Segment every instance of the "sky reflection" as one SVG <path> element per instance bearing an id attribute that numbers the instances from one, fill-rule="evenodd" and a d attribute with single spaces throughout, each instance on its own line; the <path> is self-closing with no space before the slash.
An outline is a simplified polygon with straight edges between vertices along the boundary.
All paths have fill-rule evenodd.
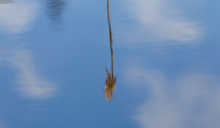
<path id="1" fill-rule="evenodd" d="M 197 22 L 192 19 L 187 18 L 187 15 L 181 10 L 172 5 L 170 1 L 166 0 L 138 0 L 134 1 L 128 0 L 130 1 L 124 1 L 124 5 L 128 5 L 123 7 L 128 14 L 124 16 L 127 16 L 123 19 L 130 20 L 130 22 L 119 24 L 121 31 L 118 32 L 122 37 L 119 39 L 126 43 L 125 45 L 137 46 L 141 44 L 149 44 L 155 46 L 178 45 L 193 44 L 198 43 L 198 40 L 201 40 L 204 33 L 201 22 Z"/>
<path id="2" fill-rule="evenodd" d="M 14 83 L 15 84 L 19 86 L 14 88 L 14 89 L 18 91 L 24 98 L 33 99 L 45 99 L 50 97 L 54 95 L 56 89 L 55 85 L 48 82 L 43 78 L 41 76 L 36 70 L 35 68 L 35 64 L 33 62 L 33 58 L 29 51 L 27 50 L 15 50 L 16 48 L 14 50 L 10 49 L 5 50 L 1 49 L 0 62 L 4 64 L 1 66 L 9 67 L 16 70 L 17 71 L 16 74 L 17 77 Z"/>
<path id="3" fill-rule="evenodd" d="M 160 71 L 146 68 L 138 66 L 135 64 L 129 66 L 125 73 L 127 77 L 128 85 L 136 88 L 145 89 L 146 95 L 146 101 L 143 103 L 136 109 L 137 113 L 133 118 L 138 122 L 141 127 L 148 128 L 178 128 L 207 128 L 205 127 L 215 128 L 220 125 L 219 121 L 218 121 L 220 113 L 220 100 L 219 102 L 220 94 L 220 76 L 205 73 L 201 73 L 193 72 L 185 74 L 180 74 L 174 77 L 170 77 L 165 75 Z"/>
<path id="4" fill-rule="evenodd" d="M 17 82 L 15 82 L 21 86 L 17 88 L 16 88 L 25 98 L 38 99 L 45 99 L 54 95 L 55 89 L 56 91 L 54 84 L 52 84 L 44 80 L 36 70 L 34 65 L 33 62 L 32 57 L 29 51 L 22 50 L 20 51 L 16 51 L 11 53 L 12 55 L 8 60 L 10 65 L 19 72 L 17 76 Z"/>
<path id="5" fill-rule="evenodd" d="M 218 64 L 217 60 L 209 59 L 209 62 L 208 62 L 203 58 L 215 56 L 217 55 L 207 55 L 213 48 L 208 49 L 204 47 L 204 43 L 206 47 L 217 46 L 219 39 L 212 42 L 207 41 L 207 37 L 205 35 L 208 31 L 204 31 L 208 24 L 204 24 L 205 21 L 196 21 L 186 13 L 173 4 L 168 3 L 172 1 L 158 0 L 138 0 L 136 1 L 124 1 L 125 8 L 128 13 L 122 21 L 126 23 L 124 25 L 117 21 L 120 28 L 118 31 L 118 35 L 123 35 L 118 37 L 118 41 L 122 42 L 124 47 L 130 47 L 134 53 L 130 53 L 128 61 L 124 62 L 124 74 L 125 78 L 124 81 L 131 90 L 142 90 L 142 94 L 136 93 L 136 95 L 140 95 L 146 98 L 136 107 L 134 116 L 131 117 L 138 123 L 140 127 L 147 128 L 204 128 L 208 127 L 212 128 L 216 128 L 220 126 L 219 120 L 220 111 L 219 107 L 220 87 L 220 76 L 219 72 L 212 73 L 209 69 L 213 67 L 206 63 L 211 63 L 214 65 Z M 180 47 L 187 45 L 195 46 L 193 47 Z M 139 59 L 130 59 L 134 56 Z M 214 70 L 218 70 L 219 68 L 212 68 Z M 215 54 L 220 54 L 217 50 Z M 198 11 L 197 13 L 202 13 Z"/>
<path id="6" fill-rule="evenodd" d="M 1 50 L 0 61 L 6 65 L 4 66 L 10 67 L 17 70 L 18 71 L 17 78 L 16 82 L 14 83 L 20 85 L 15 90 L 19 91 L 25 98 L 38 99 L 45 99 L 52 96 L 56 90 L 54 85 L 47 82 L 42 78 L 36 70 L 34 65 L 33 62 L 33 58 L 29 50 L 20 50 L 19 45 L 14 43 L 10 44 L 10 42 L 8 45 L 2 44 Z M 5 30 L 3 31 L 7 31 L 13 34 L 15 34 L 30 30 L 31 29 L 30 24 L 35 18 L 36 20 L 36 13 L 39 5 L 34 2 L 30 2 L 20 1 L 10 4 L 0 4 L 0 24 Z M 13 46 L 9 46 L 12 45 L 13 44 Z"/>
<path id="7" fill-rule="evenodd" d="M 217 15 L 218 4 L 206 1 L 203 8 L 198 9 L 199 5 L 184 6 L 186 5 L 197 4 L 197 0 L 189 2 L 185 1 L 163 0 L 110 1 L 109 9 L 106 9 L 106 1 L 69 0 L 49 0 L 37 1 L 15 0 L 11 3 L 5 0 L 0 0 L 5 4 L 0 4 L 0 85 L 0 128 L 67 128 L 71 127 L 106 128 L 134 128 L 138 127 L 155 128 L 201 128 L 205 127 L 216 128 L 220 126 L 218 120 L 220 113 L 220 105 L 218 100 L 220 96 L 220 82 L 219 39 L 219 19 Z M 110 87 L 107 99 L 111 99 L 114 89 L 114 100 L 107 105 L 103 92 L 104 87 L 105 91 Z M 64 20 L 62 31 L 54 32 L 61 24 Z M 48 19 L 54 29 L 48 29 Z M 113 66 L 113 38 L 114 40 L 114 69 Z M 116 82 L 115 73 L 117 77 L 117 87 Z M 108 69 L 106 73 L 105 67 Z"/>
<path id="8" fill-rule="evenodd" d="M 39 7 L 39 4 L 35 2 L 19 1 L 17 1 L 13 3 L 1 4 L 0 5 L 0 31 L 9 33 L 16 34 L 21 32 L 25 32 L 31 29 L 31 25 L 30 23 L 35 20 L 37 16 L 37 12 Z"/>

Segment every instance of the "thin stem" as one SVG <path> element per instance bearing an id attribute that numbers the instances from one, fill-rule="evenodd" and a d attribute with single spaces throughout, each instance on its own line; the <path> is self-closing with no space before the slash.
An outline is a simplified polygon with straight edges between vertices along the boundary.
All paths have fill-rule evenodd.
<path id="1" fill-rule="evenodd" d="M 112 80 L 114 75 L 113 74 L 113 50 L 112 46 L 113 42 L 112 37 L 111 25 L 110 21 L 109 8 L 109 0 L 107 0 L 107 7 L 108 17 L 109 29 L 110 43 L 111 55 L 112 67 L 111 65 L 112 71 Z"/>

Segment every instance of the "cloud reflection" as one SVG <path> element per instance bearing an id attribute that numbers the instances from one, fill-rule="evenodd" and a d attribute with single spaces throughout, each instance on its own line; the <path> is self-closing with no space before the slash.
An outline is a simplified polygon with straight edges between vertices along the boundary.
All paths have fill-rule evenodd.
<path id="1" fill-rule="evenodd" d="M 32 57 L 29 51 L 25 50 L 17 50 L 13 52 L 1 52 L 1 57 L 3 57 L 4 58 L 0 59 L 2 61 L 6 61 L 11 68 L 18 70 L 17 79 L 16 85 L 17 84 L 20 86 L 15 89 L 20 92 L 24 97 L 32 99 L 45 99 L 50 97 L 53 96 L 56 90 L 56 86 L 55 85 L 50 83 L 43 79 L 39 73 L 37 72 L 35 67 L 33 63 Z"/>
<path id="2" fill-rule="evenodd" d="M 164 76 L 160 71 L 154 70 L 149 70 L 141 68 L 131 66 L 126 73 L 130 84 L 139 85 L 145 88 L 147 93 L 146 94 L 147 99 L 141 106 L 137 108 L 137 115 L 132 117 L 137 121 L 141 127 L 146 128 L 208 128 L 215 128 L 220 127 L 219 119 L 220 111 L 220 76 L 213 75 L 200 73 L 192 73 L 179 76 L 171 78 Z"/>
<path id="3" fill-rule="evenodd" d="M 124 29 L 126 38 L 122 38 L 124 39 L 128 39 L 125 41 L 132 43 L 143 42 L 141 43 L 148 41 L 148 43 L 153 41 L 155 45 L 156 41 L 158 45 L 171 45 L 186 44 L 190 42 L 195 41 L 200 39 L 202 34 L 202 29 L 199 23 L 188 20 L 183 14 L 182 11 L 177 8 L 175 8 L 169 3 L 164 0 L 134 0 L 136 1 L 129 0 L 129 1 L 124 2 L 128 4 L 126 6 L 127 10 L 131 15 L 130 19 L 134 19 L 135 23 L 131 25 L 129 23 Z M 129 29 L 130 30 L 125 30 L 125 29 Z"/>
<path id="4" fill-rule="evenodd" d="M 36 14 L 39 6 L 37 3 L 28 1 L 28 2 L 23 1 L 17 2 L 5 4 L 0 4 L 0 30 L 15 34 L 22 32 L 24 32 L 30 29 L 30 23 L 36 19 Z"/>

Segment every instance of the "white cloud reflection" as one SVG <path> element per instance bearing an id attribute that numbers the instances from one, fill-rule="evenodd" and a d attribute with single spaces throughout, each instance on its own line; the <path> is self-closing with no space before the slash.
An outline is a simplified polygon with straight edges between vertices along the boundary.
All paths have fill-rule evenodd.
<path id="1" fill-rule="evenodd" d="M 31 22 L 36 19 L 36 15 L 38 8 L 39 5 L 37 3 L 30 1 L 15 1 L 14 3 L 0 4 L 0 30 L 2 31 L 11 33 L 16 34 L 16 33 L 23 32 L 29 30 L 31 26 L 30 25 Z"/>
<path id="2" fill-rule="evenodd" d="M 37 71 L 33 63 L 32 57 L 29 51 L 25 50 L 16 50 L 12 52 L 8 51 L 6 52 L 1 52 L 1 57 L 2 57 L 1 61 L 4 61 L 9 64 L 10 67 L 17 70 L 18 71 L 16 83 L 16 84 L 20 85 L 15 89 L 17 90 L 24 96 L 27 98 L 36 99 L 45 99 L 50 97 L 53 96 L 56 90 L 56 86 L 55 85 L 48 82 L 44 79 L 41 76 Z"/>
<path id="3" fill-rule="evenodd" d="M 126 72 L 130 85 L 137 87 L 140 85 L 146 89 L 146 96 L 147 100 L 137 108 L 137 114 L 133 118 L 138 122 L 141 127 L 146 128 L 216 128 L 220 127 L 220 121 L 219 123 L 220 113 L 220 76 L 216 76 L 214 75 L 197 73 L 187 74 L 171 78 L 168 78 L 159 71 L 153 70 L 148 70 L 136 67 L 130 66 L 129 70 Z"/>
<path id="4" fill-rule="evenodd" d="M 122 29 L 124 36 L 121 37 L 126 40 L 126 42 L 131 44 L 133 45 L 141 42 L 142 43 L 149 42 L 147 43 L 153 42 L 158 45 L 175 45 L 192 43 L 192 41 L 196 41 L 200 39 L 202 34 L 203 33 L 199 23 L 188 20 L 183 14 L 182 11 L 176 8 L 165 0 L 127 0 L 129 1 L 125 1 L 126 5 L 125 6 L 127 11 L 130 15 L 130 19 L 134 19 L 135 23 L 129 23 Z"/>

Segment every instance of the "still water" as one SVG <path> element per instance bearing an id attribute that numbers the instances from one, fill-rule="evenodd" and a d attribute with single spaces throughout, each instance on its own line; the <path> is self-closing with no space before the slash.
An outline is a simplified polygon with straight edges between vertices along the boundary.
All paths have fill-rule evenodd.
<path id="1" fill-rule="evenodd" d="M 220 128 L 220 121 L 220 49 L 220 17 L 219 12 L 220 2 L 216 0 L 193 0 L 189 1 L 179 0 L 120 0 L 116 1 L 110 0 L 31 0 L 0 0 L 0 128 L 134 128 L 138 127 L 145 128 Z"/>

